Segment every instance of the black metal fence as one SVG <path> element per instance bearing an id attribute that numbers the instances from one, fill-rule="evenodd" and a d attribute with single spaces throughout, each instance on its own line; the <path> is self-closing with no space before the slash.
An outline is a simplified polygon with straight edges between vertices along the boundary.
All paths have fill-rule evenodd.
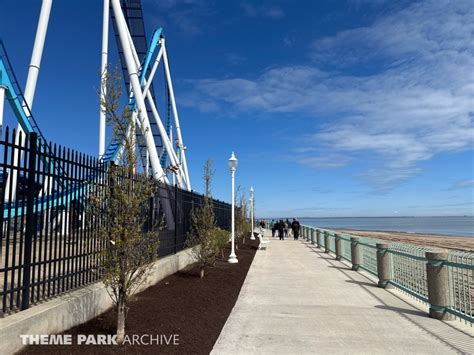
<path id="1" fill-rule="evenodd" d="M 33 304 L 97 281 L 101 280 L 101 252 L 104 246 L 98 234 L 101 218 L 86 212 L 85 202 L 92 196 L 99 196 L 103 190 L 99 187 L 107 180 L 99 178 L 105 175 L 107 167 L 96 158 L 68 149 L 42 141 L 34 134 L 27 136 L 19 134 L 15 142 L 16 131 L 9 132 L 7 127 L 4 140 L 0 140 L 0 200 L 3 206 L 0 222 L 0 316 L 28 308 Z M 197 193 L 166 185 L 160 185 L 150 201 L 153 205 L 149 218 L 161 218 L 166 214 L 169 222 L 159 233 L 160 245 L 157 253 L 163 257 L 185 249 L 187 236 L 190 230 L 192 208 L 202 205 L 204 197 Z M 230 229 L 231 206 L 225 202 L 213 200 L 217 224 L 221 228 Z"/>

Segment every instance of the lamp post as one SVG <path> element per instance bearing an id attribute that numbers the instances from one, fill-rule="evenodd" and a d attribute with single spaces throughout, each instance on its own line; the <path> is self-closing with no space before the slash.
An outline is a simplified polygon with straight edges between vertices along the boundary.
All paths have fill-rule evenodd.
<path id="1" fill-rule="evenodd" d="M 250 239 L 253 240 L 255 240 L 254 231 L 254 190 L 252 186 L 250 189 L 250 204 L 251 222 L 251 235 Z"/>
<path id="2" fill-rule="evenodd" d="M 238 161 L 233 152 L 228 161 L 228 166 L 231 172 L 232 188 L 232 192 L 231 227 L 231 252 L 229 256 L 228 263 L 239 263 L 235 253 L 235 191 L 234 187 L 235 173 L 238 163 Z"/>

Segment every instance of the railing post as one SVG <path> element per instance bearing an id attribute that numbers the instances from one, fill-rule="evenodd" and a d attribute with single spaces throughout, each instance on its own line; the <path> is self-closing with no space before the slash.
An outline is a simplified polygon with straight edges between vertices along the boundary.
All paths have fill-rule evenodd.
<path id="1" fill-rule="evenodd" d="M 446 311 L 449 306 L 449 291 L 448 268 L 444 263 L 448 258 L 448 253 L 444 250 L 438 250 L 436 251 L 430 251 L 425 253 L 427 260 L 426 268 L 427 274 L 428 298 L 430 303 L 429 316 L 436 319 L 445 320 L 450 320 L 454 319 L 454 316 Z"/>
<path id="2" fill-rule="evenodd" d="M 361 262 L 360 246 L 359 243 L 360 238 L 358 237 L 351 237 L 351 254 L 352 270 L 356 271 L 359 269 Z"/>
<path id="3" fill-rule="evenodd" d="M 26 194 L 26 210 L 25 243 L 23 266 L 22 295 L 21 310 L 29 309 L 30 293 L 31 256 L 32 243 L 35 232 L 36 225 L 34 215 L 34 204 L 36 188 L 35 187 L 36 164 L 37 156 L 37 133 L 30 133 L 27 155 L 28 159 L 27 183 Z"/>
<path id="4" fill-rule="evenodd" d="M 325 253 L 329 253 L 330 249 L 329 251 L 329 233 L 326 231 L 324 231 L 324 237 L 325 249 Z"/>
<path id="5" fill-rule="evenodd" d="M 342 258 L 342 240 L 340 235 L 339 234 L 335 234 L 335 244 L 336 256 L 336 260 L 341 260 Z"/>
<path id="6" fill-rule="evenodd" d="M 310 231 L 311 235 L 311 244 L 315 245 L 313 244 L 315 244 L 315 240 L 314 235 L 315 231 L 312 227 Z"/>
<path id="7" fill-rule="evenodd" d="M 321 234 L 321 230 L 317 229 L 316 231 L 317 235 L 317 246 L 320 250 L 322 247 Z"/>
<path id="8" fill-rule="evenodd" d="M 389 255 L 388 250 L 389 244 L 385 243 L 376 243 L 377 253 L 377 272 L 379 280 L 378 283 L 378 287 L 384 288 L 388 288 L 389 283 L 391 276 L 390 253 Z"/>

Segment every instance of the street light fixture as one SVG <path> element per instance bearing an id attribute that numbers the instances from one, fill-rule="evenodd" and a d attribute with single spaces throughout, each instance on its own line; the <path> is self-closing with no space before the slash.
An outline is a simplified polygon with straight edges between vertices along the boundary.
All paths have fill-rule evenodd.
<path id="1" fill-rule="evenodd" d="M 250 189 L 250 204 L 251 222 L 251 235 L 250 239 L 253 240 L 255 240 L 254 231 L 254 190 L 252 186 Z"/>
<path id="2" fill-rule="evenodd" d="M 235 172 L 238 165 L 238 161 L 233 152 L 228 161 L 228 166 L 231 172 L 232 188 L 232 198 L 231 221 L 231 252 L 229 256 L 228 263 L 239 263 L 235 253 L 235 187 L 234 189 L 235 183 Z"/>

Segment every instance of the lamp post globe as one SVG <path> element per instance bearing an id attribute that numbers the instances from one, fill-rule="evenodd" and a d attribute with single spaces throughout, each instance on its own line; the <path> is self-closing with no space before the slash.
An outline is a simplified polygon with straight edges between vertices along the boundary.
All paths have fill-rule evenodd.
<path id="1" fill-rule="evenodd" d="M 237 168 L 238 164 L 238 160 L 235 155 L 233 151 L 232 154 L 228 161 L 228 166 L 230 171 L 234 173 Z"/>
<path id="2" fill-rule="evenodd" d="M 232 154 L 228 161 L 228 166 L 231 173 L 232 191 L 232 196 L 231 219 L 231 252 L 229 256 L 228 263 L 239 263 L 235 253 L 235 187 L 234 189 L 235 183 L 235 172 L 238 165 L 238 161 L 236 157 L 232 151 Z"/>

